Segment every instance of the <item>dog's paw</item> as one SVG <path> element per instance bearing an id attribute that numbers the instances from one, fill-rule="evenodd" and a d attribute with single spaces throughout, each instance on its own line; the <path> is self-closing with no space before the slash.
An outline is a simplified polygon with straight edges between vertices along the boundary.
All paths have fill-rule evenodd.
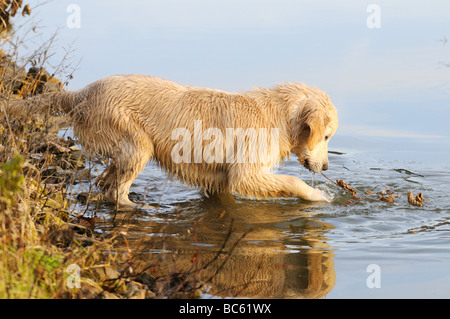
<path id="1" fill-rule="evenodd" d="M 310 196 L 310 200 L 313 201 L 325 201 L 329 203 L 332 201 L 332 196 L 325 191 L 317 188 L 312 188 L 311 191 Z"/>
<path id="2" fill-rule="evenodd" d="M 317 190 L 320 192 L 321 196 L 321 198 L 325 201 L 329 203 L 332 201 L 332 196 L 326 192 L 322 190 Z"/>

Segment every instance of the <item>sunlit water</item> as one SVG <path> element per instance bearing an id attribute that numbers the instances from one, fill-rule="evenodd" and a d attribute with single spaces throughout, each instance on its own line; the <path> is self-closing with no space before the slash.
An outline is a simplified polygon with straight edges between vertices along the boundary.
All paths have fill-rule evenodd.
<path id="1" fill-rule="evenodd" d="M 197 274 L 200 279 L 207 282 L 208 291 L 202 297 L 287 298 L 405 298 L 450 298 L 450 202 L 448 194 L 450 183 L 449 147 L 443 149 L 441 143 L 423 144 L 413 140 L 354 137 L 337 135 L 330 143 L 330 167 L 326 174 L 332 180 L 341 179 L 356 190 L 361 199 L 355 201 L 349 193 L 318 174 L 313 177 L 309 171 L 301 168 L 294 156 L 278 169 L 277 173 L 297 176 L 328 193 L 333 199 L 331 203 L 307 203 L 297 199 L 253 200 L 229 196 L 218 198 L 206 198 L 198 191 L 169 178 L 153 163 L 149 163 L 132 186 L 130 197 L 133 201 L 159 205 L 159 209 L 116 214 L 110 205 L 91 206 L 87 213 L 95 212 L 100 219 L 98 231 L 107 232 L 119 227 L 126 230 L 128 239 L 151 258 L 156 255 L 163 256 L 172 263 L 172 272 L 192 268 L 194 263 L 201 265 L 214 261 Z M 423 207 L 411 206 L 407 201 L 407 191 L 422 192 L 426 200 Z M 378 200 L 378 193 L 388 190 L 394 191 L 394 204 Z M 76 186 L 75 191 L 88 190 L 86 181 Z M 112 223 L 112 216 L 121 219 L 121 223 Z M 85 209 L 80 202 L 79 209 Z"/>

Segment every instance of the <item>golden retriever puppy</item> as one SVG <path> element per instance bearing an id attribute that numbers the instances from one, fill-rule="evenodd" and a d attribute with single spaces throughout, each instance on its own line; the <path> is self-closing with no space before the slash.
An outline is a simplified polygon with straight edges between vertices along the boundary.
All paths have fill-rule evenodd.
<path id="1" fill-rule="evenodd" d="M 129 200 L 128 195 L 131 184 L 150 159 L 154 160 L 172 176 L 187 184 L 201 188 L 207 194 L 231 193 L 257 198 L 278 197 L 292 197 L 310 201 L 327 200 L 320 191 L 309 186 L 297 177 L 272 174 L 269 170 L 292 153 L 296 154 L 300 163 L 309 170 L 317 173 L 328 168 L 327 146 L 330 138 L 335 134 L 338 126 L 337 112 L 328 95 L 318 89 L 299 83 L 288 83 L 268 88 L 257 88 L 248 92 L 231 93 L 219 90 L 186 86 L 156 77 L 141 75 L 116 75 L 99 80 L 78 91 L 65 91 L 44 94 L 27 100 L 11 100 L 6 103 L 6 113 L 15 114 L 55 110 L 69 115 L 75 134 L 86 149 L 111 159 L 106 169 L 95 181 L 105 190 L 105 197 L 122 207 L 137 205 Z"/>

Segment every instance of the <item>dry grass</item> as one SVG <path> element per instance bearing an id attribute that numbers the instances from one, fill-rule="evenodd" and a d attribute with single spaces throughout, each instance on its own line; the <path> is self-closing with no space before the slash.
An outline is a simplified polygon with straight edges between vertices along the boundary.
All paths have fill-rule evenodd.
<path id="1" fill-rule="evenodd" d="M 0 298 L 61 298 L 98 297 L 103 291 L 104 281 L 111 279 L 100 274 L 98 269 L 109 267 L 117 269 L 116 265 L 121 255 L 111 253 L 115 250 L 116 236 L 112 235 L 107 238 L 96 238 L 88 228 L 80 224 L 81 219 L 73 214 L 66 190 L 78 168 L 82 167 L 83 160 L 80 154 L 69 149 L 70 145 L 63 145 L 63 141 L 56 136 L 57 129 L 50 119 L 13 119 L 5 117 L 0 122 L 0 161 L 1 165 L 0 178 Z M 71 287 L 67 280 L 71 278 L 70 265 L 76 265 L 80 271 L 80 280 L 88 283 L 79 288 Z"/>

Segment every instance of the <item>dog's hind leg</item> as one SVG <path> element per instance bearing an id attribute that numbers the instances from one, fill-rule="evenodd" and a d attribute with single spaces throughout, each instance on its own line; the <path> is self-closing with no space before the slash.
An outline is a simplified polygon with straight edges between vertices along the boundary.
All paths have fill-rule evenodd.
<path id="1" fill-rule="evenodd" d="M 128 141 L 128 143 L 118 148 L 118 153 L 116 153 L 110 164 L 101 175 L 99 182 L 103 182 L 107 188 L 105 195 L 107 199 L 115 203 L 119 209 L 138 207 L 147 207 L 147 205 L 143 205 L 132 202 L 128 196 L 130 188 L 134 180 L 143 169 L 153 154 L 153 144 L 148 141 Z"/>

